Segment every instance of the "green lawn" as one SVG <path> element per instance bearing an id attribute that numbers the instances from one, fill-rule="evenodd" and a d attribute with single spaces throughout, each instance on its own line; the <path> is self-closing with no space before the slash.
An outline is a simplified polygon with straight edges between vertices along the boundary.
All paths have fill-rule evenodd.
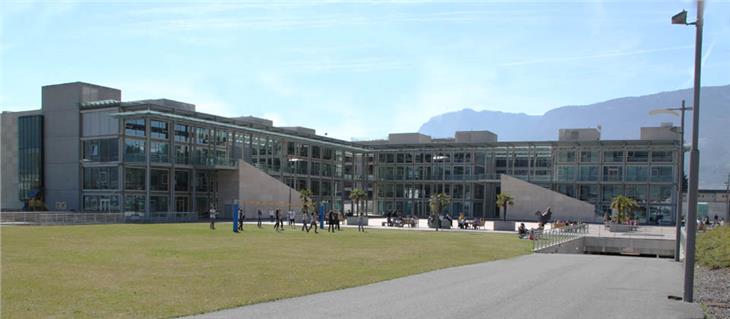
<path id="1" fill-rule="evenodd" d="M 730 226 L 724 226 L 722 227 L 716 227 L 703 233 L 699 233 L 697 237 L 697 244 L 696 248 L 697 262 L 711 269 L 724 268 L 730 267 Z"/>
<path id="2" fill-rule="evenodd" d="M 333 234 L 322 232 L 317 235 L 293 230 L 277 233 L 269 226 L 259 230 L 248 224 L 243 234 L 231 233 L 231 223 L 222 223 L 216 231 L 209 230 L 207 224 L 186 224 L 110 225 L 34 227 L 1 227 L 2 284 L 2 318 L 70 317 L 77 318 L 130 318 L 169 317 L 207 312 L 220 309 L 366 284 L 447 267 L 512 257 L 530 252 L 530 243 L 505 234 L 392 231 L 369 230 L 365 234 L 349 229 Z"/>

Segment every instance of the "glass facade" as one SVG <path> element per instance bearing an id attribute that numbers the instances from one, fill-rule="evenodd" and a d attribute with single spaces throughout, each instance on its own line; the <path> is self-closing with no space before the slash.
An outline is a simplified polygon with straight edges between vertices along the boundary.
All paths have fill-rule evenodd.
<path id="1" fill-rule="evenodd" d="M 43 189 L 43 117 L 40 115 L 31 115 L 18 117 L 18 183 L 20 200 L 24 201 L 33 197 L 39 196 Z"/>

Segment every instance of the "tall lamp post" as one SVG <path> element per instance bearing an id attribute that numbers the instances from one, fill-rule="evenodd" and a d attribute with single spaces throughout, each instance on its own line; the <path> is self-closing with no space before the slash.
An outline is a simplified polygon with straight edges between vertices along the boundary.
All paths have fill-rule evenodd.
<path id="1" fill-rule="evenodd" d="M 677 108 L 670 108 L 658 109 L 650 111 L 649 115 L 667 114 L 678 115 L 680 116 L 680 126 L 679 137 L 680 149 L 677 167 L 677 186 L 676 190 L 677 198 L 677 202 L 675 218 L 675 248 L 674 261 L 680 261 L 681 228 L 683 192 L 682 193 L 684 178 L 684 155 L 685 151 L 684 146 L 685 120 L 685 112 L 692 109 L 685 106 L 685 100 L 682 100 L 681 107 Z M 675 111 L 680 111 L 679 115 Z"/>
<path id="2" fill-rule="evenodd" d="M 686 253 L 684 275 L 684 290 L 683 299 L 687 302 L 693 302 L 695 254 L 696 219 L 698 188 L 699 155 L 698 144 L 700 97 L 701 60 L 704 0 L 697 0 L 697 20 L 692 23 L 687 23 L 687 12 L 684 10 L 672 17 L 672 24 L 695 25 L 696 29 L 695 60 L 693 109 L 692 144 L 691 142 L 690 159 L 689 184 L 688 191 L 688 209 L 686 221 L 687 234 L 686 245 Z"/>

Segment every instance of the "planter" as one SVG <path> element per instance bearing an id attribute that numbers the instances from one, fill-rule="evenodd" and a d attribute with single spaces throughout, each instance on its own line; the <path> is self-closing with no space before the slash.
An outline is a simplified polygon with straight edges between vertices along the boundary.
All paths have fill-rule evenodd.
<path id="1" fill-rule="evenodd" d="M 498 221 L 497 220 L 493 221 L 494 225 L 494 227 L 493 225 L 495 231 L 515 231 L 515 225 L 516 223 L 512 221 Z"/>

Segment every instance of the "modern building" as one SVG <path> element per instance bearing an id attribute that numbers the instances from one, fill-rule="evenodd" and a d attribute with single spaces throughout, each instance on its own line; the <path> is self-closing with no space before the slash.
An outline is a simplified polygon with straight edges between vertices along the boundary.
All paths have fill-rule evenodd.
<path id="1" fill-rule="evenodd" d="M 197 112 L 194 105 L 165 99 L 122 102 L 121 90 L 85 83 L 75 82 L 42 87 L 42 109 L 34 112 L 2 112 L 2 209 L 20 209 L 29 196 L 42 196 L 50 209 L 92 212 L 123 212 L 130 220 L 153 221 L 194 220 L 204 215 L 212 205 L 227 214 L 236 200 L 248 211 L 299 208 L 299 189 L 312 190 L 314 201 L 327 209 L 352 210 L 349 191 L 356 187 L 365 189 L 368 196 L 361 209 L 377 215 L 395 211 L 402 215 L 427 216 L 428 198 L 433 194 L 443 192 L 454 198 L 447 210 L 453 215 L 463 213 L 469 217 L 501 218 L 495 199 L 500 192 L 511 192 L 517 202 L 508 212 L 508 218 L 534 219 L 533 211 L 551 206 L 557 217 L 593 221 L 602 219 L 615 195 L 624 194 L 635 198 L 642 206 L 637 216 L 644 223 L 673 223 L 676 194 L 676 172 L 679 144 L 669 127 L 642 130 L 641 140 L 604 141 L 596 129 L 560 129 L 558 141 L 545 142 L 502 142 L 490 131 L 458 131 L 453 138 L 435 138 L 417 133 L 390 134 L 387 140 L 349 142 L 318 135 L 315 130 L 302 127 L 275 127 L 271 121 L 253 117 L 230 118 Z"/>

